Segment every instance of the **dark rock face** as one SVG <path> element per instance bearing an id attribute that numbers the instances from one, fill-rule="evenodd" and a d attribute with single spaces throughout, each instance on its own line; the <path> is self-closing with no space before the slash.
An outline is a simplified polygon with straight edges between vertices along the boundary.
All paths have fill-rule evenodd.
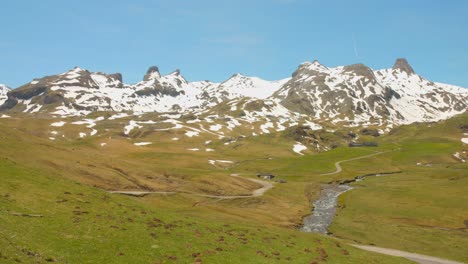
<path id="1" fill-rule="evenodd" d="M 121 82 L 123 82 L 123 78 L 121 73 L 113 73 L 115 74 L 110 74 L 109 77 L 110 77 L 117 80 Z"/>
<path id="2" fill-rule="evenodd" d="M 160 96 L 167 95 L 175 97 L 183 93 L 178 91 L 172 87 L 169 87 L 157 85 L 156 87 L 149 87 L 142 90 L 136 91 L 135 94 L 139 96 L 149 96 L 153 95 L 156 96 Z"/>
<path id="3" fill-rule="evenodd" d="M 33 86 L 33 87 L 26 89 L 21 89 L 21 88 L 14 90 L 11 91 L 7 94 L 9 98 L 14 98 L 23 100 L 27 100 L 39 95 L 39 94 L 44 93 L 47 89 L 47 87 L 43 86 Z"/>
<path id="4" fill-rule="evenodd" d="M 459 125 L 459 127 L 462 132 L 467 133 L 468 131 L 468 124 L 461 124 L 463 125 Z"/>
<path id="5" fill-rule="evenodd" d="M 0 111 L 5 111 L 10 109 L 14 107 L 18 104 L 18 100 L 14 98 L 8 98 L 4 103 L 4 104 L 0 106 Z"/>
<path id="6" fill-rule="evenodd" d="M 360 133 L 363 135 L 367 135 L 375 137 L 381 136 L 380 135 L 377 129 L 365 128 L 360 131 Z"/>
<path id="7" fill-rule="evenodd" d="M 412 74 L 416 74 L 415 73 L 413 69 L 409 64 L 407 60 L 404 58 L 398 58 L 395 63 L 392 69 L 398 69 L 402 71 L 407 73 L 408 75 Z"/>
<path id="8" fill-rule="evenodd" d="M 384 98 L 387 102 L 391 100 L 393 98 L 399 99 L 401 98 L 400 94 L 399 94 L 395 91 L 388 87 L 386 87 L 384 91 Z"/>
<path id="9" fill-rule="evenodd" d="M 152 74 L 156 72 L 159 74 L 159 68 L 156 66 L 151 66 L 147 71 L 143 79 L 145 81 L 149 81 Z"/>
<path id="10" fill-rule="evenodd" d="M 48 93 L 44 98 L 44 104 L 52 104 L 60 102 L 64 102 L 64 96 L 62 94 L 58 93 Z"/>
<path id="11" fill-rule="evenodd" d="M 170 74 L 172 74 L 178 76 L 182 75 L 181 74 L 180 69 L 176 69 L 175 71 Z"/>

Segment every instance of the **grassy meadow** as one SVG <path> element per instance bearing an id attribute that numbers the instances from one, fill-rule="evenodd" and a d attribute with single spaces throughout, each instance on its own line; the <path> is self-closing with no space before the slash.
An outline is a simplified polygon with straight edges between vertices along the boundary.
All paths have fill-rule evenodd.
<path id="1" fill-rule="evenodd" d="M 280 133 L 249 137 L 238 137 L 229 142 L 214 135 L 190 138 L 176 130 L 156 131 L 146 128 L 139 129 L 129 137 L 122 136 L 122 129 L 129 119 L 107 120 L 95 126 L 99 132 L 96 136 L 80 138 L 77 134 L 89 128 L 71 124 L 72 118 L 62 127 L 51 127 L 52 119 L 21 117 L 0 120 L 0 262 L 11 263 L 130 263 L 411 263 L 405 260 L 367 252 L 347 246 L 351 242 L 398 249 L 467 262 L 468 257 L 463 246 L 468 244 L 467 220 L 468 216 L 468 166 L 453 157 L 454 153 L 468 149 L 459 141 L 463 134 L 458 127 L 468 123 L 468 115 L 463 115 L 435 124 L 415 124 L 396 128 L 389 134 L 376 138 L 380 147 L 368 148 L 340 147 L 320 154 L 308 153 L 302 157 L 292 151 L 294 141 Z M 303 216 L 310 214 L 312 201 L 317 197 L 323 184 L 343 181 L 363 175 L 387 172 L 402 172 L 382 177 L 372 177 L 352 185 L 356 188 L 340 197 L 338 214 L 330 228 L 334 237 L 297 232 Z M 252 178 L 258 172 L 273 173 L 288 183 L 276 183 L 264 196 L 229 200 L 199 197 L 191 194 L 232 195 L 248 195 L 260 186 L 252 181 L 228 176 L 234 174 Z M 143 197 L 133 197 L 107 193 L 110 190 L 140 190 L 177 192 L 169 195 L 154 194 Z M 380 155 L 342 163 L 343 172 L 331 175 L 320 175 L 335 171 L 335 162 L 380 152 L 391 151 Z M 208 160 L 225 160 L 233 162 L 211 164 Z M 153 142 L 146 146 L 134 146 L 135 142 Z M 17 214 L 38 214 L 44 217 L 17 216 Z M 55 140 L 48 139 L 53 131 Z"/>

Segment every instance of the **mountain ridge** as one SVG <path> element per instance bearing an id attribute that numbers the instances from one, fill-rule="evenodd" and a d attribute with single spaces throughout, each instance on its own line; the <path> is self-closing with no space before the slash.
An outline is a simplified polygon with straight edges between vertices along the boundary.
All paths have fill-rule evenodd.
<path id="1" fill-rule="evenodd" d="M 131 112 L 135 114 L 157 112 L 200 113 L 230 100 L 246 98 L 262 100 L 270 105 L 277 104 L 285 108 L 296 116 L 304 115 L 313 119 L 351 126 L 362 124 L 377 124 L 381 126 L 406 123 L 435 121 L 465 112 L 468 107 L 468 90 L 457 86 L 432 82 L 416 74 L 406 59 L 398 58 L 391 69 L 374 70 L 363 64 L 355 64 L 330 68 L 317 61 L 301 63 L 291 77 L 275 81 L 267 81 L 259 78 L 235 74 L 221 83 L 206 81 L 191 82 L 186 80 L 179 69 L 165 75 L 161 75 L 157 66 L 150 66 L 140 82 L 133 84 L 125 84 L 120 73 L 108 74 L 100 72 L 92 72 L 78 67 L 63 73 L 36 79 L 15 89 L 7 91 L 7 98 L 0 107 L 0 111 L 31 113 L 47 113 L 58 116 L 86 115 L 96 111 Z M 266 113 L 261 108 L 254 111 Z"/>

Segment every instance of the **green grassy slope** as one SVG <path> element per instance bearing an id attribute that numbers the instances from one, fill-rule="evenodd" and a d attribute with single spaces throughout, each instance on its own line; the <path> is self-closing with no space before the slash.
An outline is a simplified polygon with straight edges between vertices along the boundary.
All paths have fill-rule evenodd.
<path id="1" fill-rule="evenodd" d="M 405 263 L 403 260 L 371 254 L 352 248 L 332 239 L 271 226 L 246 224 L 224 221 L 207 221 L 177 206 L 172 209 L 149 206 L 136 198 L 112 195 L 97 189 L 2 159 L 0 163 L 0 173 L 2 180 L 0 187 L 0 263 L 41 263 L 46 262 L 69 263 L 271 263 L 309 263 L 314 261 L 332 263 Z M 42 215 L 42 217 L 17 216 L 13 213 Z"/>

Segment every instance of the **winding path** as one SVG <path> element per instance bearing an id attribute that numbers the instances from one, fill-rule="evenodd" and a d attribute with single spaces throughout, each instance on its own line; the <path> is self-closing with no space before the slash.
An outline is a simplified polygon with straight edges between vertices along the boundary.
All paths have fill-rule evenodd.
<path id="1" fill-rule="evenodd" d="M 321 174 L 319 174 L 323 176 L 327 175 L 331 175 L 339 173 L 342 171 L 342 168 L 340 164 L 346 162 L 362 159 L 370 157 L 387 153 L 392 152 L 397 150 L 392 150 L 390 151 L 382 152 L 378 152 L 373 154 L 362 156 L 350 159 L 338 161 L 336 162 L 335 163 L 336 170 L 335 171 L 330 173 Z"/>
<path id="2" fill-rule="evenodd" d="M 226 196 L 212 195 L 208 195 L 192 193 L 177 192 L 155 191 L 109 191 L 109 193 L 117 194 L 121 194 L 140 197 L 145 196 L 151 194 L 174 194 L 181 193 L 188 194 L 194 196 L 210 198 L 221 199 L 228 199 L 249 198 L 263 196 L 265 192 L 272 188 L 273 188 L 273 183 L 265 181 L 256 179 L 242 177 L 237 174 L 232 174 L 229 176 L 245 179 L 262 185 L 262 187 L 253 191 L 251 195 Z"/>
<path id="3" fill-rule="evenodd" d="M 443 259 L 439 258 L 425 255 L 407 252 L 393 249 L 383 248 L 371 246 L 367 246 L 361 245 L 351 244 L 351 246 L 368 251 L 379 253 L 392 256 L 401 257 L 414 261 L 421 264 L 462 264 L 464 263 Z"/>

